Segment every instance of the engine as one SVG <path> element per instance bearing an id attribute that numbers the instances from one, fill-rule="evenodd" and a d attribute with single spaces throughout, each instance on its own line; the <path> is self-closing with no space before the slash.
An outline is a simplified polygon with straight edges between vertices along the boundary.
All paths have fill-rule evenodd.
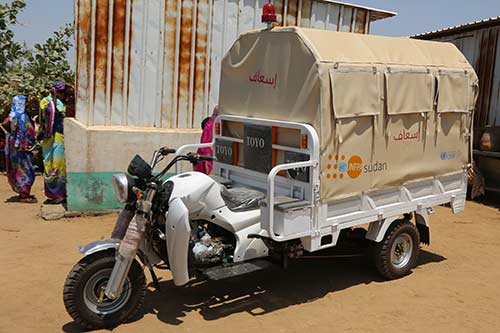
<path id="1" fill-rule="evenodd" d="M 205 221 L 191 221 L 191 235 L 190 248 L 192 263 L 196 266 L 209 266 L 232 262 L 236 241 L 234 235 L 233 235 L 221 227 Z"/>

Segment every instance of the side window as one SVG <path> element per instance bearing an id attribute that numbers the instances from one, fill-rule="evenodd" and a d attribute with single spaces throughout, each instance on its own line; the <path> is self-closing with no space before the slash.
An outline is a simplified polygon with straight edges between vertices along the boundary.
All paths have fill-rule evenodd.
<path id="1" fill-rule="evenodd" d="M 469 78 L 467 74 L 463 72 L 442 72 L 438 77 L 438 112 L 468 112 L 468 109 L 473 106 L 469 104 L 473 93 L 469 82 Z"/>
<path id="2" fill-rule="evenodd" d="M 396 115 L 429 112 L 433 111 L 434 93 L 434 79 L 431 73 L 423 72 L 400 71 L 391 71 L 386 74 L 387 102 L 388 115 Z"/>
<path id="3" fill-rule="evenodd" d="M 379 73 L 371 68 L 352 68 L 330 69 L 330 76 L 333 101 L 333 106 L 335 118 L 340 119 L 361 116 L 371 116 L 380 114 L 380 96 Z"/>

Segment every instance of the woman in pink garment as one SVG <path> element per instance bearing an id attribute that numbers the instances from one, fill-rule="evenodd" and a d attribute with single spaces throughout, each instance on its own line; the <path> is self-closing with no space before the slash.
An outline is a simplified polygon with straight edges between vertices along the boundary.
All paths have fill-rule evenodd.
<path id="1" fill-rule="evenodd" d="M 208 143 L 212 142 L 213 138 L 213 130 L 215 119 L 218 114 L 218 108 L 216 105 L 211 117 L 205 119 L 202 123 L 202 129 L 203 129 L 200 141 L 200 143 Z M 199 161 L 194 167 L 194 171 L 202 172 L 208 175 L 212 172 L 213 162 L 211 161 Z M 209 147 L 205 148 L 198 148 L 197 153 L 201 155 L 207 155 L 212 156 L 213 152 L 212 148 Z"/>

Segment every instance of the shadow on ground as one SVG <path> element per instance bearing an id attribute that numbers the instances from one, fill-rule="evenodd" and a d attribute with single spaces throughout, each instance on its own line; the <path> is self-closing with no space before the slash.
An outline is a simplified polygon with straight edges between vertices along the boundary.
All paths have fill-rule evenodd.
<path id="1" fill-rule="evenodd" d="M 198 311 L 205 320 L 214 320 L 232 315 L 236 313 L 245 312 L 255 316 L 263 315 L 289 306 L 312 302 L 323 297 L 329 293 L 338 291 L 362 284 L 377 283 L 389 283 L 379 276 L 376 271 L 368 262 L 367 258 L 344 258 L 342 259 L 306 259 L 298 260 L 285 271 L 278 268 L 274 268 L 233 278 L 220 281 L 206 281 L 196 282 L 184 287 L 175 287 L 172 280 L 160 281 L 161 291 L 148 289 L 142 311 L 134 320 L 138 320 L 147 314 L 155 314 L 160 321 L 173 325 L 179 325 L 183 323 L 183 316 L 192 311 Z M 444 261 L 446 257 L 421 249 L 418 266 Z M 73 322 L 64 325 L 63 330 L 68 333 L 86 332 Z"/>
<path id="2" fill-rule="evenodd" d="M 493 207 L 500 210 L 500 192 L 486 191 L 485 195 L 483 195 L 473 200 L 481 204 L 488 206 Z"/>

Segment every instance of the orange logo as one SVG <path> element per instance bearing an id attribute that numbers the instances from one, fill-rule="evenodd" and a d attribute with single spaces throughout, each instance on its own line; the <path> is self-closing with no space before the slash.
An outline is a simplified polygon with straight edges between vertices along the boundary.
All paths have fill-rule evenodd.
<path id="1" fill-rule="evenodd" d="M 348 161 L 347 168 L 347 173 L 349 177 L 354 179 L 360 176 L 361 172 L 362 174 L 363 163 L 362 159 L 358 156 L 356 155 L 352 155 Z"/>

